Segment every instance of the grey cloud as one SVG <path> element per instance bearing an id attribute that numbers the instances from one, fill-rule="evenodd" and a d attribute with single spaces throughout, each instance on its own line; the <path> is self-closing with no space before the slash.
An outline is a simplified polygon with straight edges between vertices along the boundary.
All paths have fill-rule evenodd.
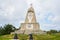
<path id="1" fill-rule="evenodd" d="M 20 26 L 20 22 L 24 20 L 24 15 L 25 15 L 24 11 L 26 11 L 27 5 L 25 0 L 0 0 L 0 9 L 1 7 L 0 12 L 0 24 L 6 24 L 10 23 L 16 26 L 18 26 L 18 23 Z M 11 13 L 11 16 L 10 13 L 12 9 L 10 11 L 8 7 L 14 7 L 14 11 L 15 12 Z M 6 10 L 7 9 L 9 10 Z M 6 13 L 6 11 L 7 11 L 7 12 Z M 16 25 L 16 23 L 17 23 L 17 24 Z"/>

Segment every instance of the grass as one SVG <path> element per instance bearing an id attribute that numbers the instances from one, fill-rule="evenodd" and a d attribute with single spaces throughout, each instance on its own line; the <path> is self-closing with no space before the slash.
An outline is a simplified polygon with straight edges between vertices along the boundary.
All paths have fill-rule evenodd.
<path id="1" fill-rule="evenodd" d="M 38 35 L 33 34 L 33 39 L 36 40 L 60 40 L 60 33 L 56 33 L 58 34 L 54 34 L 48 35 L 50 34 L 40 35 L 42 34 Z M 0 40 L 8 40 L 13 39 L 14 35 L 15 34 L 10 35 L 12 34 L 8 35 L 0 36 Z M 18 34 L 18 36 L 19 40 L 24 40 L 22 39 L 27 40 L 29 39 L 29 35 L 24 35 L 26 34 L 22 35 L 24 34 Z"/>

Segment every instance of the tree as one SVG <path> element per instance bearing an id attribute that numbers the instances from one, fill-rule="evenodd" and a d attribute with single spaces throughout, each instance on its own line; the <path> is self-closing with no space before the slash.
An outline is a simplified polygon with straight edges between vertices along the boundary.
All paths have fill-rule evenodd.
<path id="1" fill-rule="evenodd" d="M 58 33 L 57 30 L 49 30 L 51 31 L 47 31 L 47 34 Z"/>
<path id="2" fill-rule="evenodd" d="M 59 32 L 60 34 L 60 29 Z"/>
<path id="3" fill-rule="evenodd" d="M 15 31 L 16 28 L 12 25 L 8 24 L 4 26 L 5 34 L 9 34 L 14 31 Z"/>
<path id="4" fill-rule="evenodd" d="M 4 35 L 5 33 L 4 29 L 1 25 L 0 30 L 0 35 Z"/>
<path id="5" fill-rule="evenodd" d="M 0 36 L 2 33 L 2 25 L 0 28 Z"/>
<path id="6" fill-rule="evenodd" d="M 9 24 L 6 24 L 8 25 L 4 25 L 3 27 L 0 27 L 0 35 L 10 34 L 10 33 L 15 31 L 16 29 L 13 25 Z"/>
<path id="7" fill-rule="evenodd" d="M 51 33 L 57 33 L 57 30 L 50 30 Z"/>

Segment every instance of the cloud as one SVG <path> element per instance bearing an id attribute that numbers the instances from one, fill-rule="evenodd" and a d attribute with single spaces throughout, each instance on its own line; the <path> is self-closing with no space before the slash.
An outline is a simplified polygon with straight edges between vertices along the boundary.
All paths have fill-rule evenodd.
<path id="1" fill-rule="evenodd" d="M 24 20 L 26 11 L 25 13 L 25 11 L 27 7 L 27 5 L 25 1 L 25 0 L 20 1 L 22 0 L 0 0 L 0 24 L 1 26 L 5 24 L 9 24 L 7 23 L 15 25 L 17 27 L 19 27 L 22 20 L 23 22 Z M 23 14 L 24 14 L 24 15 L 23 16 Z"/>
<path id="2" fill-rule="evenodd" d="M 41 29 L 44 30 L 48 30 L 53 29 L 60 30 L 60 17 L 59 19 L 60 15 L 60 0 L 32 0 L 34 1 L 30 0 L 0 0 L 0 25 L 6 24 L 10 23 L 16 26 L 17 27 L 19 27 L 21 22 L 24 22 L 28 8 L 29 8 L 31 3 L 32 3 L 35 10 L 35 11 L 37 22 L 39 22 L 40 26 Z"/>
<path id="3" fill-rule="evenodd" d="M 59 30 L 60 28 L 60 17 L 59 19 L 60 15 L 60 11 L 59 13 L 60 7 L 60 1 L 59 3 L 60 0 L 46 0 L 44 1 L 42 0 L 40 4 L 41 9 L 40 10 L 40 15 L 38 16 L 37 14 L 38 18 L 37 16 L 38 20 L 39 21 L 40 21 L 41 26 L 42 30 L 44 27 L 44 29 L 48 28 L 47 30 L 53 29 Z M 41 0 L 39 0 L 39 1 L 40 1 Z M 46 25 L 45 26 L 45 24 L 46 24 Z M 44 25 L 44 26 L 43 27 L 43 25 Z M 58 25 L 59 25 L 59 26 L 58 27 Z M 45 28 L 45 27 L 46 27 L 47 28 Z M 58 28 L 59 29 L 57 29 L 57 28 Z"/>

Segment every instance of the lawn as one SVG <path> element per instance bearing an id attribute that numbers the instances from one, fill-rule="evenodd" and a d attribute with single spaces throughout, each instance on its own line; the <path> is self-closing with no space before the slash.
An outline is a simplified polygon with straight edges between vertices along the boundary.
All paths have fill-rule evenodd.
<path id="1" fill-rule="evenodd" d="M 36 40 L 60 40 L 60 33 L 55 33 L 57 34 L 50 34 L 52 35 L 47 34 L 41 35 L 43 34 L 39 34 L 37 35 L 33 34 L 33 39 Z M 0 40 L 9 40 L 13 39 L 14 35 L 15 34 L 12 34 L 8 35 L 0 36 Z M 27 40 L 29 39 L 29 35 L 24 35 L 26 34 L 22 35 L 24 34 L 18 34 L 18 36 L 19 40 L 24 40 L 22 39 Z"/>

